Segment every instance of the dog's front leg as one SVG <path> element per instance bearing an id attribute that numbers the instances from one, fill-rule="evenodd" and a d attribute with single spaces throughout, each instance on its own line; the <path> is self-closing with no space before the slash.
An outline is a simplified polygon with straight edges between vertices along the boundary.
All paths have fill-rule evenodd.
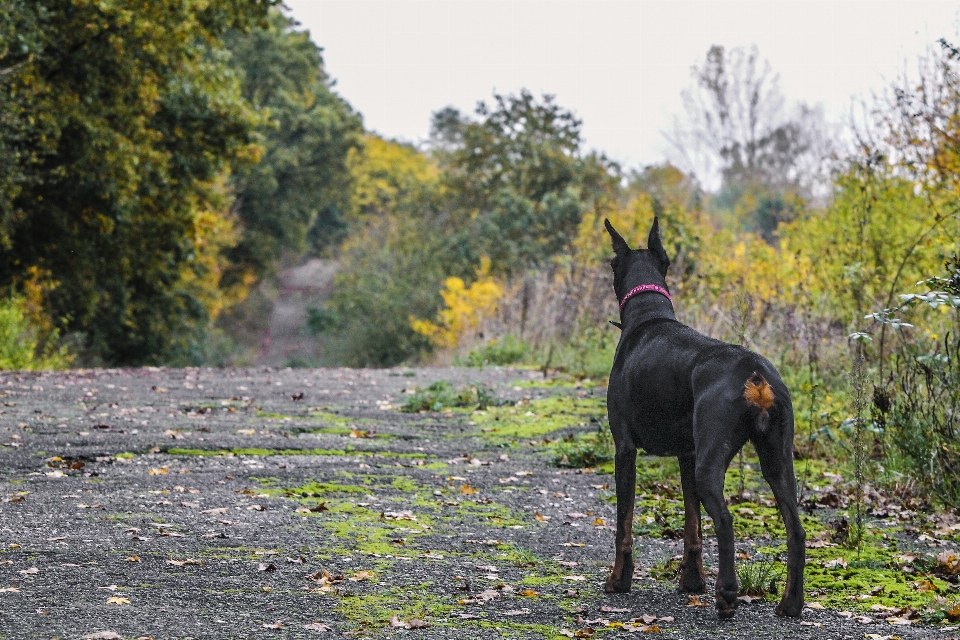
<path id="1" fill-rule="evenodd" d="M 702 561 L 702 541 L 700 503 L 696 487 L 696 462 L 694 454 L 679 457 L 682 489 L 685 511 L 684 536 L 684 551 L 678 591 L 697 594 L 706 592 L 706 584 Z"/>
<path id="2" fill-rule="evenodd" d="M 636 448 L 630 443 L 622 442 L 617 444 L 615 458 L 615 477 L 617 501 L 617 515 L 615 560 L 612 571 L 606 581 L 605 593 L 619 592 L 623 593 L 631 591 L 634 566 L 633 557 L 632 523 L 634 510 L 636 474 Z"/>

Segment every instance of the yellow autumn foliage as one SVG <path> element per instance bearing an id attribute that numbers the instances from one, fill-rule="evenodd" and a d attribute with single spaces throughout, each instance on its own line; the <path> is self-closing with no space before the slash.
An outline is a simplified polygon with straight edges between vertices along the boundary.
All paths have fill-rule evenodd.
<path id="1" fill-rule="evenodd" d="M 440 293 L 444 301 L 444 307 L 438 313 L 435 321 L 411 318 L 410 323 L 414 331 L 428 337 L 435 346 L 442 349 L 449 349 L 455 347 L 464 335 L 476 329 L 484 318 L 491 316 L 496 311 L 498 303 L 503 293 L 503 287 L 489 276 L 490 260 L 484 259 L 478 272 L 477 279 L 469 286 L 460 277 L 450 277 L 445 280 L 443 288 Z"/>

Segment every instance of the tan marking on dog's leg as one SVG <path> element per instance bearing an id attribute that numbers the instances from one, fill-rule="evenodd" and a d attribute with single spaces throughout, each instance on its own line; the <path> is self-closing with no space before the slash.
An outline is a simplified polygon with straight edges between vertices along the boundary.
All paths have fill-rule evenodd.
<path id="1" fill-rule="evenodd" d="M 695 458 L 691 456 L 679 457 L 681 476 L 681 481 L 685 513 L 684 526 L 684 551 L 680 571 L 679 591 L 689 593 L 704 593 L 706 589 L 706 581 L 702 563 L 702 541 L 700 503 L 696 490 L 695 467 Z"/>

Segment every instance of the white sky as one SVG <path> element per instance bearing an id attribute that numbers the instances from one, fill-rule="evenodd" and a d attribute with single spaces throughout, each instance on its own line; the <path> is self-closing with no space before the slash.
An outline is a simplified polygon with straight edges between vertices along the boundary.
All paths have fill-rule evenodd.
<path id="1" fill-rule="evenodd" d="M 761 57 L 769 59 L 788 99 L 823 104 L 830 118 L 840 122 L 850 110 L 851 98 L 879 91 L 898 74 L 913 67 L 917 55 L 942 36 L 956 41 L 958 1 L 920 0 L 285 0 L 293 15 L 323 48 L 328 73 L 337 80 L 337 91 L 363 114 L 366 126 L 386 137 L 418 142 L 427 136 L 431 113 L 450 104 L 470 113 L 478 100 L 490 101 L 493 92 L 510 93 L 525 87 L 536 93 L 554 93 L 560 105 L 576 112 L 582 120 L 586 146 L 603 151 L 629 168 L 664 161 L 667 144 L 660 132 L 671 129 L 674 115 L 682 113 L 681 90 L 690 84 L 690 70 L 714 43 L 728 48 L 758 44 Z"/>

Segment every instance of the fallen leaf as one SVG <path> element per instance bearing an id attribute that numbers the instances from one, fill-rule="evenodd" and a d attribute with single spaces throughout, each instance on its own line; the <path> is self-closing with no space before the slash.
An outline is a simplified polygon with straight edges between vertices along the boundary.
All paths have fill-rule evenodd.
<path id="1" fill-rule="evenodd" d="M 535 512 L 535 519 L 538 521 L 543 522 L 551 520 L 551 516 L 546 516 L 542 515 L 538 512 Z"/>
<path id="2" fill-rule="evenodd" d="M 952 574 L 960 574 L 960 557 L 955 552 L 947 551 L 942 551 L 937 557 L 938 568 L 943 569 Z"/>
<path id="3" fill-rule="evenodd" d="M 617 613 L 623 613 L 631 611 L 627 608 L 616 608 L 605 605 L 600 607 L 600 612 Z"/>
<path id="4" fill-rule="evenodd" d="M 9 586 L 11 587 L 6 587 L 0 588 L 0 593 L 5 592 L 11 592 L 18 593 L 21 591 L 16 587 L 15 587 Z"/>
<path id="5" fill-rule="evenodd" d="M 214 508 L 201 511 L 201 513 L 205 514 L 218 515 L 223 515 L 229 512 L 229 508 L 225 507 L 220 508 Z"/>
<path id="6" fill-rule="evenodd" d="M 87 634 L 82 636 L 82 640 L 123 640 L 122 636 L 113 631 L 100 631 Z"/>
<path id="7" fill-rule="evenodd" d="M 913 583 L 918 592 L 922 593 L 927 592 L 936 592 L 940 590 L 932 581 L 928 580 L 921 580 Z"/>
<path id="8" fill-rule="evenodd" d="M 274 629 L 280 629 L 284 628 L 283 622 L 278 621 L 274 623 L 262 623 L 263 628 Z"/>
<path id="9" fill-rule="evenodd" d="M 265 563 L 258 563 L 258 571 L 265 572 L 269 572 L 276 571 L 276 566 L 272 563 L 267 564 Z"/>
<path id="10" fill-rule="evenodd" d="M 585 576 L 581 575 L 566 575 L 568 576 L 563 576 L 562 579 L 570 581 L 586 581 L 587 579 Z"/>
<path id="11" fill-rule="evenodd" d="M 945 609 L 944 612 L 946 616 L 951 622 L 955 622 L 960 621 L 960 603 L 949 609 Z"/>
<path id="12" fill-rule="evenodd" d="M 333 629 L 329 626 L 318 622 L 313 623 L 304 625 L 304 629 L 306 630 L 322 632 L 330 631 Z"/>
<path id="13" fill-rule="evenodd" d="M 526 615 L 530 613 L 529 609 L 523 608 L 525 609 L 518 609 L 510 610 L 503 612 L 503 615 L 509 616 L 513 616 Z"/>
<path id="14" fill-rule="evenodd" d="M 460 488 L 461 493 L 465 495 L 471 495 L 477 493 L 477 489 L 476 489 L 468 484 L 463 484 Z"/>
<path id="15" fill-rule="evenodd" d="M 130 556 L 126 558 L 127 563 L 128 562 L 140 562 L 140 557 L 136 555 L 132 556 Z"/>
<path id="16" fill-rule="evenodd" d="M 205 564 L 205 561 L 197 559 L 191 559 L 178 560 L 168 559 L 166 563 L 172 565 L 176 566 L 195 565 L 200 565 Z"/>
<path id="17" fill-rule="evenodd" d="M 39 570 L 35 567 L 30 567 L 30 568 L 23 570 L 17 572 L 23 575 L 31 575 L 38 574 Z"/>
<path id="18" fill-rule="evenodd" d="M 540 593 L 532 589 L 526 589 L 519 592 L 518 591 L 518 595 L 528 597 L 536 597 L 540 596 Z"/>
<path id="19" fill-rule="evenodd" d="M 365 579 L 369 579 L 374 577 L 374 572 L 366 570 L 362 570 L 354 573 L 353 577 L 350 578 L 350 580 L 356 582 L 361 581 Z"/>
<path id="20" fill-rule="evenodd" d="M 395 628 L 416 629 L 426 628 L 430 627 L 429 623 L 417 618 L 413 618 L 407 621 L 403 621 L 397 615 L 393 615 L 390 621 L 390 626 Z"/>
<path id="21" fill-rule="evenodd" d="M 126 598 L 114 596 L 107 599 L 106 603 L 109 604 L 118 604 L 116 605 L 130 604 L 130 600 Z"/>
<path id="22" fill-rule="evenodd" d="M 706 607 L 710 605 L 701 599 L 698 595 L 689 595 L 688 597 L 686 606 L 691 607 Z"/>
<path id="23" fill-rule="evenodd" d="M 823 563 L 823 568 L 833 568 L 838 567 L 845 568 L 847 567 L 847 563 L 843 557 L 840 557 L 833 560 L 828 561 Z"/>
<path id="24" fill-rule="evenodd" d="M 593 526 L 597 527 L 601 526 L 605 526 L 605 522 L 602 518 L 598 517 L 599 518 L 596 518 L 592 524 Z"/>
<path id="25" fill-rule="evenodd" d="M 325 512 L 329 510 L 325 503 L 322 502 L 312 507 L 300 507 L 295 510 L 296 513 L 320 513 Z"/>

